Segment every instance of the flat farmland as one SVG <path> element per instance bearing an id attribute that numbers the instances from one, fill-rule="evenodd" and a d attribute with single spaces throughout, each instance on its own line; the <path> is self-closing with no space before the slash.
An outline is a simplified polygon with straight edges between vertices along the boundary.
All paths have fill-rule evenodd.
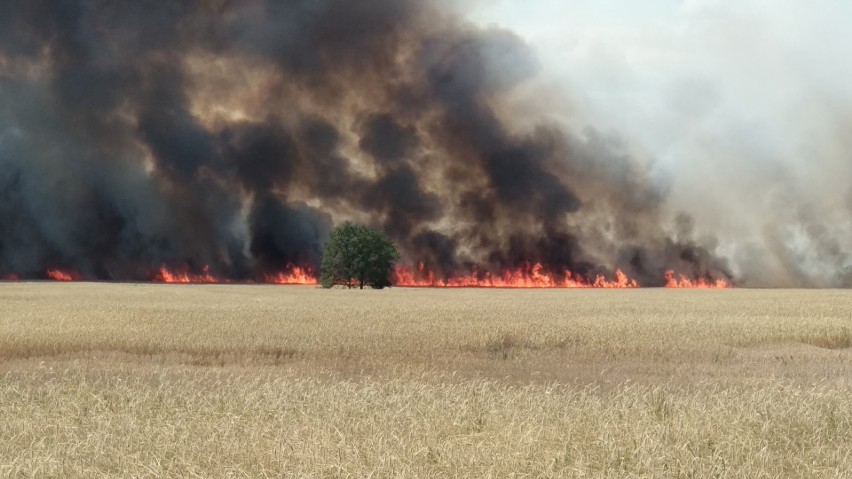
<path id="1" fill-rule="evenodd" d="M 337 477 L 341 476 L 466 477 L 844 477 L 852 465 L 852 292 L 828 290 L 517 290 L 455 289 L 323 290 L 311 287 L 68 283 L 0 283 L 0 477 Z"/>

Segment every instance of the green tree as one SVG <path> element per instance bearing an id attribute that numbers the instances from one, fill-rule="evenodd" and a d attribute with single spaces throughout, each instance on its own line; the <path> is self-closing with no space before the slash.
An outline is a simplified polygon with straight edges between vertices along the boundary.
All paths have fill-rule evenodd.
<path id="1" fill-rule="evenodd" d="M 384 233 L 367 227 L 346 222 L 332 231 L 323 253 L 320 281 L 323 287 L 328 288 L 338 285 L 345 285 L 350 288 L 356 286 L 362 289 L 366 286 L 379 289 L 390 286 L 389 278 L 393 264 L 399 259 L 399 254 L 394 244 Z"/>

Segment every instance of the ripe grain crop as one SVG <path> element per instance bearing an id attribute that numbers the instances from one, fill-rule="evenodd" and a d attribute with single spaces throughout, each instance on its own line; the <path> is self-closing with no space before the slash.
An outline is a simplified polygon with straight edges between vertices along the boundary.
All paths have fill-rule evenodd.
<path id="1" fill-rule="evenodd" d="M 0 477 L 127 477 L 434 476 L 701 477 L 840 477 L 852 469 L 852 291 L 440 290 L 328 291 L 307 287 L 189 285 L 0 283 Z"/>

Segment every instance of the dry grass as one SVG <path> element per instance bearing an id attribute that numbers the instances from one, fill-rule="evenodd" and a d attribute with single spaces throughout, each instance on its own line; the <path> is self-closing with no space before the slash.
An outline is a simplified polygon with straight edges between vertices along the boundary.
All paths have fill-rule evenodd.
<path id="1" fill-rule="evenodd" d="M 112 477 L 445 476 L 841 477 L 852 469 L 852 320 L 852 291 L 552 291 L 452 290 L 325 291 L 299 287 L 46 284 L 0 284 L 0 476 Z"/>

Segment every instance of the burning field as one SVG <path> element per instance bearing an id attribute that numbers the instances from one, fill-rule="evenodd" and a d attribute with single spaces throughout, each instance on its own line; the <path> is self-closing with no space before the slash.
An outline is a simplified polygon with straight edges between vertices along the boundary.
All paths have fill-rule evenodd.
<path id="1" fill-rule="evenodd" d="M 528 265 L 512 270 L 503 270 L 500 274 L 480 273 L 474 269 L 469 275 L 439 277 L 421 262 L 415 270 L 399 265 L 394 268 L 391 281 L 392 285 L 398 287 L 441 288 L 540 288 L 559 289 L 588 288 L 621 289 L 639 287 L 637 281 L 630 278 L 617 269 L 612 280 L 602 275 L 590 278 L 566 271 L 559 275 L 548 273 L 542 264 Z M 163 265 L 159 270 L 149 276 L 148 281 L 156 283 L 185 284 L 247 284 L 253 281 L 235 281 L 226 277 L 213 275 L 206 266 L 199 274 L 190 272 L 188 268 L 172 270 Z M 318 280 L 312 269 L 290 266 L 282 272 L 265 275 L 260 283 L 266 284 L 293 285 L 318 285 Z M 724 279 L 708 280 L 701 278 L 694 280 L 681 275 L 676 277 L 674 271 L 670 270 L 665 273 L 665 287 L 683 289 L 727 289 L 733 286 Z M 47 270 L 47 278 L 56 281 L 86 281 L 85 277 L 74 271 Z M 18 281 L 22 279 L 17 275 L 6 276 L 6 281 Z"/>
<path id="2" fill-rule="evenodd" d="M 536 56 L 522 39 L 506 29 L 474 27 L 453 10 L 428 1 L 276 2 L 272 1 L 163 3 L 130 8 L 93 1 L 35 1 L 3 9 L 0 34 L 0 277 L 9 279 L 100 280 L 211 283 L 314 283 L 322 247 L 332 226 L 347 219 L 368 224 L 387 232 L 404 254 L 394 282 L 401 286 L 552 287 L 630 287 L 739 284 L 733 269 L 712 240 L 701 240 L 688 213 L 670 210 L 664 192 L 651 181 L 648 162 L 588 128 L 582 134 L 543 111 L 535 115 L 517 106 L 517 97 L 539 72 Z"/>
<path id="3" fill-rule="evenodd" d="M 751 2 L 623 2 L 606 20 L 653 23 L 652 29 L 621 31 L 572 15 L 577 32 L 565 37 L 557 61 L 575 73 L 557 78 L 529 37 L 471 17 L 483 5 L 592 9 L 611 2 L 504 2 L 400 0 L 217 0 L 110 2 L 102 0 L 0 0 L 0 476 L 97 477 L 506 477 L 523 473 L 538 477 L 837 477 L 852 471 L 852 334 L 849 322 L 852 280 L 849 85 L 834 49 L 841 12 L 797 24 L 810 13 L 788 1 L 776 10 Z M 350 221 L 387 234 L 401 253 L 385 290 L 318 289 L 322 251 L 333 229 Z M 676 21 L 630 9 L 676 7 Z"/>

